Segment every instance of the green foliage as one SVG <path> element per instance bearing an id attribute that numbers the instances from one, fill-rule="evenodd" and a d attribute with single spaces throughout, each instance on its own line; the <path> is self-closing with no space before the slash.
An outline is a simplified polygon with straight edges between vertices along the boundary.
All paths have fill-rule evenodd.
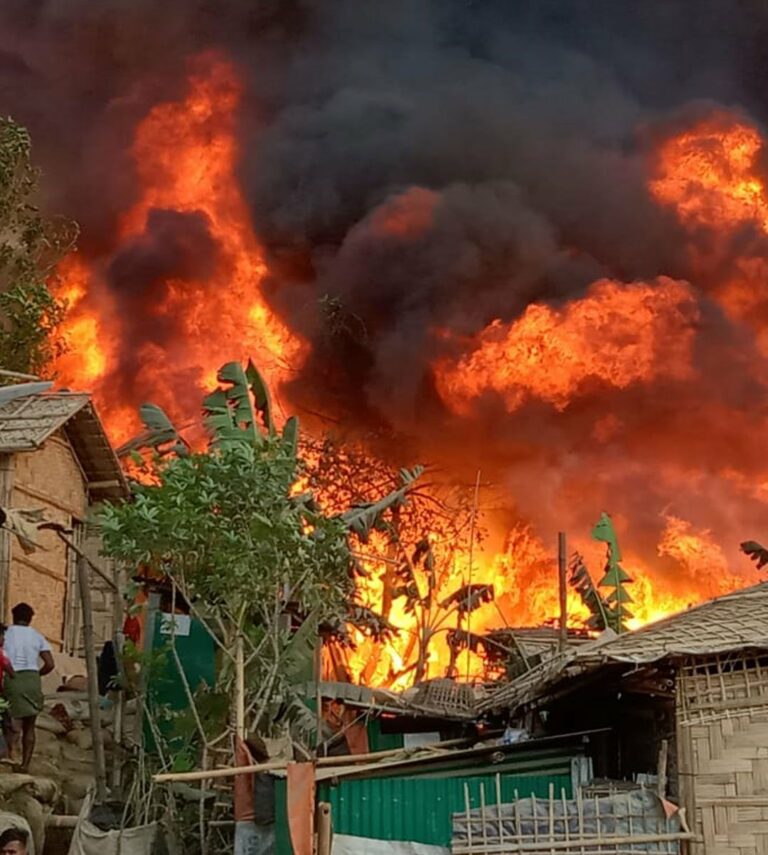
<path id="1" fill-rule="evenodd" d="M 105 506 L 100 520 L 105 553 L 129 566 L 142 566 L 173 581 L 192 608 L 193 614 L 213 632 L 223 653 L 217 671 L 216 697 L 231 697 L 235 676 L 233 649 L 243 639 L 249 727 L 266 734 L 291 725 L 294 738 L 302 738 L 317 721 L 296 692 L 295 685 L 311 678 L 321 627 L 343 627 L 354 595 L 353 562 L 347 538 L 384 526 L 383 513 L 402 504 L 420 470 L 401 472 L 402 486 L 383 499 L 332 516 L 321 512 L 311 493 L 292 495 L 301 467 L 297 457 L 298 423 L 290 418 L 280 434 L 272 418 L 268 390 L 252 363 L 245 369 L 234 363 L 225 364 L 217 375 L 222 386 L 204 400 L 204 414 L 211 441 L 208 453 L 191 453 L 168 418 L 158 407 L 145 405 L 141 412 L 147 431 L 130 446 L 135 451 L 149 444 L 155 452 L 152 484 L 135 484 L 133 503 Z M 189 732 L 191 720 L 176 716 L 178 725 Z M 193 716 L 198 738 L 210 739 Z"/>
<path id="2" fill-rule="evenodd" d="M 213 447 L 223 447 L 243 441 L 259 444 L 275 434 L 270 397 L 266 384 L 250 359 L 245 370 L 238 362 L 227 363 L 218 370 L 217 381 L 227 385 L 218 388 L 204 399 L 205 423 L 211 437 Z"/>
<path id="3" fill-rule="evenodd" d="M 138 452 L 142 449 L 151 449 L 156 455 L 163 456 L 170 454 L 185 456 L 189 451 L 189 446 L 180 435 L 174 425 L 161 407 L 151 403 L 143 403 L 139 410 L 140 418 L 145 427 L 145 431 L 119 448 L 116 453 L 121 457 L 129 453 Z M 138 463 L 144 462 L 139 454 Z"/>
<path id="4" fill-rule="evenodd" d="M 66 306 L 54 297 L 48 287 L 57 263 L 72 249 L 78 232 L 75 224 L 64 219 L 53 220 L 43 217 L 35 203 L 39 173 L 31 166 L 31 144 L 28 132 L 8 118 L 0 118 L 0 367 L 19 372 L 44 373 L 50 362 L 63 348 L 63 344 L 56 334 L 65 313 Z"/>
<path id="5" fill-rule="evenodd" d="M 351 593 L 350 562 L 343 522 L 325 517 L 288 495 L 296 474 L 297 459 L 282 437 L 269 437 L 259 447 L 242 442 L 209 454 L 192 454 L 171 459 L 160 468 L 160 485 L 136 485 L 134 502 L 120 506 L 106 506 L 102 516 L 102 533 L 107 554 L 131 565 L 143 565 L 178 579 L 188 597 L 199 598 L 208 605 L 225 609 L 231 617 L 243 612 L 258 623 L 275 607 L 276 591 L 290 593 L 291 601 L 305 614 L 319 607 L 323 614 L 336 614 Z"/>
<path id="6" fill-rule="evenodd" d="M 575 589 L 583 603 L 590 610 L 590 617 L 587 622 L 588 628 L 600 631 L 604 630 L 610 626 L 609 605 L 603 598 L 595 585 L 580 553 L 574 553 L 571 560 L 570 567 L 569 582 Z"/>
<path id="7" fill-rule="evenodd" d="M 616 632 L 621 633 L 627 631 L 626 622 L 632 615 L 628 607 L 633 601 L 625 586 L 632 581 L 630 576 L 623 570 L 620 563 L 622 558 L 613 524 L 610 518 L 606 513 L 602 513 L 600 519 L 593 529 L 592 536 L 595 540 L 607 543 L 607 554 L 604 575 L 598 586 L 612 589 L 608 595 L 602 599 L 606 606 L 608 626 Z"/>

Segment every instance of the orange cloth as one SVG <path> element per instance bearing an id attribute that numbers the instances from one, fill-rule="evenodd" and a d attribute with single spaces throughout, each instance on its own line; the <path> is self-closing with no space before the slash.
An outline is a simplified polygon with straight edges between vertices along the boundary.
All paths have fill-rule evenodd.
<path id="1" fill-rule="evenodd" d="M 366 754 L 370 752 L 367 728 L 364 721 L 357 721 L 358 715 L 357 710 L 349 709 L 345 711 L 344 719 L 347 727 L 345 734 L 347 743 L 351 755 Z"/>
<path id="2" fill-rule="evenodd" d="M 287 769 L 287 802 L 290 837 L 294 855 L 313 855 L 314 814 L 315 810 L 315 768 L 313 763 L 289 763 Z"/>
<path id="3" fill-rule="evenodd" d="M 254 817 L 253 774 L 242 774 L 234 776 L 234 818 L 236 822 L 253 821 Z M 235 760 L 237 766 L 253 765 L 254 762 L 248 749 L 242 740 L 235 737 Z"/>

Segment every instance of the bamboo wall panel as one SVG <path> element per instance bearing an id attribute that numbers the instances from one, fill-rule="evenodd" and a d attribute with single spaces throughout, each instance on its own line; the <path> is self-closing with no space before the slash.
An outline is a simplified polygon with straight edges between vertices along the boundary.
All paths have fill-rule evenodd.
<path id="1" fill-rule="evenodd" d="M 682 796 L 697 838 L 691 845 L 692 855 L 768 855 L 768 657 L 758 654 L 738 653 L 684 661 L 678 673 L 678 718 L 680 781 Z"/>

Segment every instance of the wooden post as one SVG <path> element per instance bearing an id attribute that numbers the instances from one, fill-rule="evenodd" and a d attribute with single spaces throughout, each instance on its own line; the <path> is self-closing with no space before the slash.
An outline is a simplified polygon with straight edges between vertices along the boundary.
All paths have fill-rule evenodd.
<path id="1" fill-rule="evenodd" d="M 0 527 L 0 620 L 6 620 L 8 613 L 8 603 L 12 542 L 12 534 L 6 529 Z M 3 453 L 0 457 L 0 507 L 9 507 L 11 503 L 14 477 L 14 466 L 13 455 Z"/>
<path id="2" fill-rule="evenodd" d="M 117 562 L 113 562 L 113 580 L 115 587 L 113 607 L 113 642 L 118 668 L 118 674 L 120 685 L 116 693 L 115 710 L 113 729 L 114 744 L 111 783 L 114 791 L 119 791 L 121 784 L 122 765 L 124 742 L 123 738 L 125 701 L 125 689 L 126 677 L 123 665 L 124 639 L 123 631 L 124 609 L 120 568 Z"/>
<path id="3" fill-rule="evenodd" d="M 88 680 L 88 694 L 93 744 L 97 803 L 103 802 L 107 796 L 105 754 L 100 719 L 100 702 L 95 644 L 93 625 L 93 614 L 88 569 L 84 556 L 78 556 L 77 567 L 83 622 L 84 645 Z"/>
<path id="4" fill-rule="evenodd" d="M 244 664 L 244 651 L 242 634 L 238 634 L 236 641 L 235 655 L 236 679 L 236 735 L 240 741 L 245 741 L 245 687 Z"/>
<path id="5" fill-rule="evenodd" d="M 323 743 L 323 722 L 322 699 L 321 683 L 322 669 L 322 639 L 318 633 L 315 645 L 314 658 L 314 666 L 316 710 L 316 756 L 319 757 Z"/>
<path id="6" fill-rule="evenodd" d="M 661 739 L 657 765 L 657 791 L 660 798 L 666 799 L 667 781 L 668 753 L 669 744 L 667 739 Z"/>
<path id="7" fill-rule="evenodd" d="M 559 645 L 561 652 L 566 649 L 568 640 L 567 623 L 567 549 L 566 536 L 564 532 L 558 532 L 558 571 L 560 614 L 560 630 Z"/>
<path id="8" fill-rule="evenodd" d="M 332 829 L 331 826 L 331 804 L 327 802 L 319 802 L 317 806 L 317 855 L 331 855 L 331 850 Z"/>

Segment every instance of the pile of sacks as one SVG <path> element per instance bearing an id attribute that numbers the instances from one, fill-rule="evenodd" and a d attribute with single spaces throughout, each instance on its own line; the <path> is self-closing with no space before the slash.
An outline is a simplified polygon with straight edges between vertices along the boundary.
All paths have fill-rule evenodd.
<path id="1" fill-rule="evenodd" d="M 72 718 L 66 709 L 79 700 L 74 698 L 65 704 L 54 704 L 51 710 L 44 711 L 38 717 L 35 750 L 29 769 L 30 776 L 49 779 L 58 785 L 61 795 L 60 813 L 77 814 L 89 788 L 93 783 L 93 739 L 87 717 Z M 105 748 L 111 745 L 111 735 L 109 729 L 103 728 Z M 87 697 L 84 702 L 87 710 L 88 704 Z"/>

